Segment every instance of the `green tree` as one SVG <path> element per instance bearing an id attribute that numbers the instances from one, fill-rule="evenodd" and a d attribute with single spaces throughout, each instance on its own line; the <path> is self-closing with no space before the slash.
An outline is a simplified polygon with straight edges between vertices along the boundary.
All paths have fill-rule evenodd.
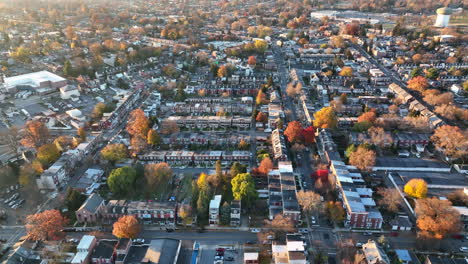
<path id="1" fill-rule="evenodd" d="M 133 188 L 136 178 L 136 170 L 130 167 L 126 166 L 124 167 L 123 167 L 112 170 L 107 180 L 107 185 L 108 183 L 109 188 L 113 193 L 123 195 L 129 192 Z"/>
<path id="2" fill-rule="evenodd" d="M 152 129 L 151 128 L 148 132 L 147 137 L 147 143 L 150 145 L 154 146 L 158 146 L 161 142 L 161 138 L 159 134 L 158 134 L 156 130 Z"/>
<path id="3" fill-rule="evenodd" d="M 128 157 L 128 150 L 126 146 L 122 144 L 109 144 L 101 150 L 101 157 L 106 160 L 107 160 L 113 164 L 122 160 Z"/>
<path id="4" fill-rule="evenodd" d="M 220 209 L 220 221 L 221 225 L 229 225 L 230 223 L 230 217 L 231 209 L 229 203 L 225 202 L 224 203 Z"/>
<path id="5" fill-rule="evenodd" d="M 231 180 L 233 197 L 237 200 L 241 200 L 246 207 L 246 208 L 250 208 L 257 196 L 257 193 L 253 179 L 249 173 L 240 173 Z"/>
<path id="6" fill-rule="evenodd" d="M 245 173 L 246 171 L 246 166 L 241 164 L 238 162 L 234 162 L 230 169 L 230 174 L 231 178 L 233 178 L 237 176 L 237 175 L 241 173 Z"/>
<path id="7" fill-rule="evenodd" d="M 371 122 L 367 121 L 361 121 L 363 122 L 359 122 L 355 123 L 353 127 L 352 126 L 352 131 L 357 132 L 364 132 L 368 130 L 373 124 Z"/>
<path id="8" fill-rule="evenodd" d="M 64 64 L 63 71 L 65 76 L 73 76 L 74 74 L 73 68 L 69 60 L 66 60 Z"/>
<path id="9" fill-rule="evenodd" d="M 423 72 L 421 68 L 419 67 L 417 67 L 413 69 L 412 70 L 410 74 L 410 77 L 413 78 L 417 76 L 423 76 Z"/>
<path id="10" fill-rule="evenodd" d="M 433 80 L 437 79 L 439 75 L 439 73 L 438 69 L 434 68 L 431 68 L 427 70 L 426 75 L 427 78 Z"/>
<path id="11" fill-rule="evenodd" d="M 42 165 L 47 166 L 51 164 L 57 160 L 60 156 L 60 152 L 56 146 L 55 144 L 46 144 L 38 148 L 37 158 L 41 163 Z"/>
<path id="12" fill-rule="evenodd" d="M 78 191 L 75 189 L 69 187 L 67 190 L 67 193 L 65 199 L 65 204 L 69 212 L 74 212 L 78 209 L 79 209 L 86 199 L 86 196 L 82 194 Z"/>

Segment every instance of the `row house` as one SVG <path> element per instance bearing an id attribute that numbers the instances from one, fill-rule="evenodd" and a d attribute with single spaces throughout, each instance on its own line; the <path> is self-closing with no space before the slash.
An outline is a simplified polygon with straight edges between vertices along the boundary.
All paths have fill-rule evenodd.
<path id="1" fill-rule="evenodd" d="M 232 103 L 174 103 L 170 108 L 170 110 L 176 113 L 181 114 L 193 113 L 198 114 L 215 114 L 219 112 L 250 115 L 252 112 L 252 104 Z"/>
<path id="2" fill-rule="evenodd" d="M 258 92 L 258 85 L 251 84 L 233 85 L 215 85 L 207 84 L 205 85 L 197 86 L 196 88 L 196 92 L 199 92 L 200 90 L 204 90 L 206 95 L 209 96 L 220 96 L 224 94 L 226 94 L 230 96 L 255 96 Z"/>
<path id="3" fill-rule="evenodd" d="M 134 215 L 142 224 L 153 224 L 163 226 L 168 226 L 170 227 L 175 226 L 177 215 L 177 202 L 138 201 L 116 200 L 110 200 L 106 205 L 102 217 L 104 222 L 112 223 L 118 220 L 121 216 L 128 215 Z"/>
<path id="4" fill-rule="evenodd" d="M 213 129 L 222 128 L 241 128 L 243 129 L 250 128 L 251 124 L 251 119 L 248 117 L 243 117 L 235 116 L 231 117 L 221 116 L 171 116 L 165 120 L 176 122 L 179 127 L 193 128 L 202 129 L 209 128 Z"/>
<path id="5" fill-rule="evenodd" d="M 238 146 L 239 142 L 243 140 L 250 143 L 250 136 L 241 134 L 217 134 L 214 138 L 211 134 L 203 133 L 199 133 L 181 132 L 179 133 L 173 134 L 168 137 L 164 137 L 161 141 L 165 144 L 182 145 L 195 145 L 204 146 L 208 145 L 215 146 Z"/>
<path id="6" fill-rule="evenodd" d="M 242 162 L 244 163 L 249 161 L 251 157 L 251 153 L 248 151 L 154 151 L 149 153 L 137 156 L 139 160 L 149 163 L 165 162 L 171 165 L 185 165 L 183 166 L 192 165 L 205 165 L 215 163 L 218 159 L 226 163 L 235 162 Z"/>
<path id="7" fill-rule="evenodd" d="M 241 201 L 239 200 L 234 200 L 231 202 L 230 209 L 230 226 L 237 227 L 241 225 Z"/>
<path id="8" fill-rule="evenodd" d="M 409 147 L 415 145 L 421 145 L 426 146 L 429 144 L 430 140 L 430 135 L 426 134 L 418 133 L 397 133 L 394 135 L 394 139 L 395 143 L 402 147 Z"/>
<path id="9" fill-rule="evenodd" d="M 275 160 L 280 161 L 286 161 L 289 159 L 287 155 L 287 151 L 285 141 L 282 130 L 278 129 L 274 129 L 271 134 L 271 138 L 273 150 L 273 155 Z"/>
<path id="10" fill-rule="evenodd" d="M 74 169 L 79 159 L 79 152 L 75 150 L 69 150 L 62 154 L 61 157 L 46 170 L 42 174 L 36 178 L 36 182 L 39 189 L 54 190 L 59 190 L 66 186 L 70 178 L 72 170 Z"/>

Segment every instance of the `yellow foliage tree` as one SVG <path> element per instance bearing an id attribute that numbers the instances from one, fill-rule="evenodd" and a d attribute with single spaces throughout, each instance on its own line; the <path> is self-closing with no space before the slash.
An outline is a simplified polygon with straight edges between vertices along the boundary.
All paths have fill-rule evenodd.
<path id="1" fill-rule="evenodd" d="M 313 123 L 314 127 L 319 128 L 332 128 L 336 126 L 337 122 L 337 120 L 333 107 L 325 107 L 315 113 L 314 114 L 314 119 Z"/>
<path id="2" fill-rule="evenodd" d="M 421 198 L 425 198 L 427 194 L 427 183 L 422 179 L 411 179 L 404 187 L 404 192 L 409 195 L 416 198 L 420 199 Z"/>

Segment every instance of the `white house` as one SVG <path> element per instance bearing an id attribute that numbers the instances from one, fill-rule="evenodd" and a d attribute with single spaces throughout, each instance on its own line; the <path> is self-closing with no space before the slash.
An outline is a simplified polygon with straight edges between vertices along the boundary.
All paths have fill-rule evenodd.
<path id="1" fill-rule="evenodd" d="M 60 88 L 59 87 L 60 93 L 61 98 L 65 100 L 69 99 L 73 96 L 79 97 L 80 95 L 80 93 L 77 86 L 71 85 L 67 85 Z"/>

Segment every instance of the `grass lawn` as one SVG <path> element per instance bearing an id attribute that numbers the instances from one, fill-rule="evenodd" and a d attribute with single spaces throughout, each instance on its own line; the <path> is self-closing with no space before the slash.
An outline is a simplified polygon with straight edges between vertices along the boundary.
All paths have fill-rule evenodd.
<path id="1" fill-rule="evenodd" d="M 183 201 L 183 200 L 191 197 L 192 193 L 191 194 L 192 188 L 192 175 L 190 174 L 184 174 L 184 176 L 181 181 L 179 187 L 177 191 L 177 200 L 179 201 Z"/>

